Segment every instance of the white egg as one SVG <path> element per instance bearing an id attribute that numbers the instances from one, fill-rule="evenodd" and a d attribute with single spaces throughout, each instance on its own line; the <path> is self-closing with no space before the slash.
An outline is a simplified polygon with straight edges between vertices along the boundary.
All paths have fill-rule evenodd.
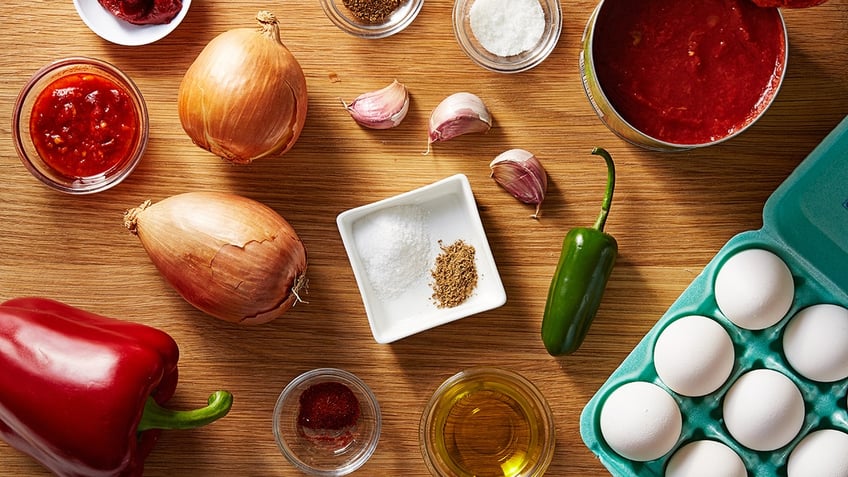
<path id="1" fill-rule="evenodd" d="M 605 441 L 617 454 L 634 461 L 649 461 L 657 459 L 669 452 L 675 445 L 682 431 L 682 416 L 678 405 L 669 393 L 662 388 L 652 383 L 638 381 L 624 384 L 612 392 L 603 404 L 600 414 L 600 430 Z"/>
<path id="2" fill-rule="evenodd" d="M 747 477 L 747 471 L 744 462 L 736 452 L 724 443 L 712 440 L 701 440 L 689 443 L 676 451 L 669 461 L 665 471 L 665 477 Z"/>
<path id="3" fill-rule="evenodd" d="M 758 451 L 770 451 L 778 449 L 789 443 L 800 432 L 805 416 L 805 407 L 802 394 L 794 382 L 780 372 L 767 369 L 757 369 L 744 374 L 732 385 L 725 396 L 723 404 L 723 418 L 728 431 L 734 439 L 745 447 Z"/>
<path id="4" fill-rule="evenodd" d="M 721 267 L 716 276 L 714 292 L 717 304 L 722 313 L 732 322 L 743 329 L 758 330 L 770 327 L 780 321 L 790 309 L 794 298 L 794 283 L 790 270 L 782 259 L 770 251 L 759 249 L 746 249 L 731 256 Z"/>
<path id="5" fill-rule="evenodd" d="M 788 460 L 787 477 L 848 477 L 848 434 L 834 429 L 824 429 L 812 433 L 803 438 L 791 453 Z"/>
<path id="6" fill-rule="evenodd" d="M 654 366 L 659 377 L 672 391 L 685 396 L 704 396 L 717 390 L 728 378 L 733 368 L 735 357 L 732 340 L 726 330 L 717 321 L 703 316 L 693 315 L 679 318 L 663 329 L 655 344 L 654 351 Z"/>
<path id="7" fill-rule="evenodd" d="M 803 309 L 796 314 L 785 328 L 783 340 L 783 349 L 787 360 L 794 370 L 809 379 L 821 382 L 835 382 L 848 377 L 848 309 L 832 304 L 818 304 Z"/>

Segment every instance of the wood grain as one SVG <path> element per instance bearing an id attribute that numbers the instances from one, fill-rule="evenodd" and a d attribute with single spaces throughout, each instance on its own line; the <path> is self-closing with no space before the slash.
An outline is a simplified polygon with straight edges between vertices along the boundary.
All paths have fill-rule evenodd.
<path id="1" fill-rule="evenodd" d="M 173 402 L 177 406 L 194 407 L 216 388 L 233 391 L 236 404 L 228 417 L 200 431 L 165 433 L 145 466 L 147 476 L 241 475 L 245 477 L 299 475 L 277 450 L 271 430 L 271 413 L 278 393 L 296 374 L 320 366 L 342 367 L 357 374 L 373 388 L 383 409 L 383 433 L 376 453 L 356 476 L 428 476 L 419 451 L 418 425 L 425 402 L 444 379 L 467 367 L 485 365 L 512 369 L 531 379 L 549 400 L 556 421 L 556 452 L 548 476 L 606 475 L 605 469 L 580 440 L 578 419 L 585 403 L 723 244 L 736 233 L 761 227 L 763 203 L 777 186 L 848 111 L 848 2 L 834 0 L 813 9 L 784 11 L 791 43 L 788 71 L 778 99 L 759 122 L 736 139 L 707 149 L 673 154 L 652 153 L 623 143 L 600 123 L 583 93 L 577 61 L 584 24 L 596 2 L 563 1 L 564 29 L 556 50 L 542 65 L 524 74 L 492 74 L 472 64 L 458 49 L 451 27 L 452 1 L 428 0 L 416 21 L 396 37 L 368 41 L 345 35 L 329 22 L 316 1 L 261 3 L 238 0 L 195 0 L 183 24 L 170 37 L 143 47 L 121 47 L 106 42 L 87 30 L 70 2 L 9 0 L 1 4 L 0 63 L 0 298 L 43 295 L 103 314 L 153 325 L 170 333 L 181 346 L 181 382 Z M 338 212 L 430 183 L 456 172 L 469 177 L 508 297 L 507 305 L 385 346 L 374 342 L 335 223 Z M 193 190 L 232 191 L 267 203 L 292 223 L 309 249 L 309 301 L 269 325 L 243 329 L 201 314 L 176 295 L 158 274 L 135 237 L 122 228 L 122 212 L 144 201 Z M 151 120 L 150 147 L 140 167 L 119 187 L 93 196 L 71 197 L 44 188 L 21 166 L 11 142 L 11 110 L 19 90 L 39 66 L 69 55 L 88 55 L 115 63 L 135 80 L 147 100 Z M 194 146 L 180 127 L 176 107 L 177 88 L 187 66 L 212 37 L 230 28 L 250 26 L 259 8 L 271 8 L 282 21 L 282 36 L 306 72 L 310 95 L 307 125 L 295 148 L 283 157 L 235 168 Z M 593 328 L 580 352 L 558 360 L 547 355 L 538 336 L 547 288 L 565 231 L 594 221 L 606 176 L 601 163 L 588 154 L 594 145 L 605 146 L 616 159 L 619 180 L 607 230 L 619 240 L 621 256 Z M 532 209 L 517 202 L 488 178 L 488 161 L 512 146 L 530 150 L 543 160 L 552 181 L 540 222 L 529 219 Z M 486 135 L 462 136 L 424 155 L 428 113 L 444 96 L 463 89 L 484 96 L 495 118 L 495 127 Z M 395 78 L 409 86 L 413 100 L 408 118 L 395 130 L 371 131 L 356 127 L 338 101 L 384 86 Z M 0 443 L 0 476 L 47 475 L 33 460 Z"/>

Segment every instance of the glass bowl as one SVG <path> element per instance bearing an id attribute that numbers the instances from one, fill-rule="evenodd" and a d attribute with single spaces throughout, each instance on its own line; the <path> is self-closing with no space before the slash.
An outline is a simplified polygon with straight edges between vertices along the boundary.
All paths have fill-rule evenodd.
<path id="1" fill-rule="evenodd" d="M 344 4 L 343 0 L 320 0 L 323 9 L 329 20 L 342 30 L 354 36 L 369 39 L 375 39 L 384 38 L 395 34 L 403 30 L 410 25 L 417 16 L 423 6 L 424 0 L 401 0 L 397 8 L 390 14 L 381 20 L 377 21 L 370 21 L 359 18 Z"/>
<path id="2" fill-rule="evenodd" d="M 472 8 L 476 2 L 485 2 L 489 0 L 456 0 L 453 9 L 453 26 L 456 39 L 461 49 L 469 58 L 482 67 L 495 72 L 506 73 L 516 73 L 528 70 L 536 66 L 546 59 L 557 45 L 562 29 L 562 12 L 559 0 L 539 0 L 538 2 L 544 16 L 544 27 L 538 40 L 535 45 L 517 53 L 498 54 L 483 46 L 488 41 L 481 42 L 472 27 Z M 512 29 L 500 24 L 496 25 L 497 32 L 480 32 L 486 36 L 498 34 L 509 35 L 511 30 L 516 32 L 527 30 L 517 22 Z M 484 8 L 483 3 L 478 8 Z"/>
<path id="3" fill-rule="evenodd" d="M 464 370 L 449 378 L 439 386 L 426 406 L 420 424 L 420 444 L 425 463 L 433 475 L 446 477 L 491 476 L 516 477 L 541 477 L 551 463 L 555 445 L 555 428 L 551 411 L 544 397 L 530 381 L 514 372 L 496 368 L 482 367 Z"/>
<path id="4" fill-rule="evenodd" d="M 19 94 L 14 108 L 12 129 L 15 146 L 22 163 L 38 180 L 52 188 L 70 194 L 88 194 L 103 191 L 117 185 L 131 173 L 141 160 L 147 145 L 149 132 L 148 113 L 142 95 L 132 80 L 116 67 L 104 61 L 85 57 L 71 57 L 55 61 L 42 68 L 28 81 Z M 57 133 L 62 116 L 54 110 L 42 116 L 55 121 L 52 125 L 36 124 L 33 118 L 34 108 L 48 97 L 45 91 L 71 85 L 75 86 L 73 92 L 50 105 L 65 108 L 86 106 L 86 100 L 70 96 L 78 93 L 87 97 L 95 95 L 105 102 L 113 100 L 111 90 L 120 92 L 123 100 L 111 109 L 128 114 L 123 118 L 116 118 L 96 112 L 76 114 L 70 124 L 78 130 L 74 133 Z M 122 144 L 121 151 L 115 151 L 114 159 L 101 168 L 75 172 L 70 169 L 90 163 L 90 153 L 112 152 L 100 148 L 106 141 Z M 84 133 L 85 141 L 76 143 L 61 151 L 56 151 L 51 144 L 72 144 L 64 140 L 77 140 Z M 102 127 L 110 118 L 121 124 L 108 130 Z M 50 163 L 47 156 L 51 151 L 56 152 Z M 102 92 L 111 91 L 108 97 Z M 35 132 L 43 128 L 41 135 Z"/>
<path id="5" fill-rule="evenodd" d="M 381 413 L 376 397 L 367 385 L 352 373 L 337 368 L 320 368 L 303 373 L 293 380 L 284 388 L 277 401 L 273 417 L 273 430 L 278 447 L 286 458 L 301 471 L 310 475 L 334 477 L 347 475 L 358 469 L 373 455 L 379 440 L 381 429 Z M 353 407 L 353 396 L 358 403 L 358 416 L 345 411 L 344 406 Z M 335 406 L 327 406 L 327 402 L 334 402 Z"/>

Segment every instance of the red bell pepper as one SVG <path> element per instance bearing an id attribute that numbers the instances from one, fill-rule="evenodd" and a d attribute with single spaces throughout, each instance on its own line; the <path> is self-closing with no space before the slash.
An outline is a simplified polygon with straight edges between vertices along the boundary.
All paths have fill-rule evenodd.
<path id="1" fill-rule="evenodd" d="M 142 474 L 144 460 L 150 453 L 161 429 L 192 428 L 210 423 L 227 414 L 232 404 L 232 395 L 224 390 L 210 395 L 207 407 L 190 411 L 173 411 L 160 407 L 174 395 L 178 378 L 178 345 L 167 333 L 151 327 L 101 316 L 49 299 L 29 297 L 13 299 L 0 304 L 0 438 L 13 447 L 31 456 L 59 476 L 77 477 L 138 476 Z"/>

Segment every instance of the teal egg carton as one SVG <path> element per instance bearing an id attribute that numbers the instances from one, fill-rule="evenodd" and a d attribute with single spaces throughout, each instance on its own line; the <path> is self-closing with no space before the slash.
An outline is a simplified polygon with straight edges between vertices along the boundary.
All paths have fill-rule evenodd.
<path id="1" fill-rule="evenodd" d="M 612 374 L 582 410 L 580 425 L 582 439 L 614 477 L 663 476 L 669 459 L 683 446 L 696 440 L 711 439 L 724 443 L 740 456 L 750 477 L 785 477 L 788 457 L 797 444 L 812 431 L 825 428 L 848 431 L 848 379 L 830 383 L 813 382 L 794 371 L 783 354 L 781 344 L 783 329 L 799 310 L 815 304 L 828 303 L 848 307 L 848 118 L 847 116 L 771 195 L 763 210 L 763 228 L 737 234 L 726 243 Z M 806 415 L 800 432 L 789 444 L 774 451 L 754 451 L 738 443 L 727 430 L 722 417 L 722 400 L 737 378 L 748 371 L 762 367 L 783 373 L 796 384 L 804 397 Z M 690 315 L 701 315 L 713 318 L 728 332 L 734 345 L 735 362 L 730 376 L 719 389 L 704 397 L 686 397 L 671 391 L 658 376 L 653 363 L 654 345 L 665 327 L 677 319 Z M 636 462 L 620 456 L 604 441 L 600 428 L 600 412 L 608 396 L 621 385 L 635 381 L 643 381 L 655 384 L 668 391 L 678 404 L 683 418 L 682 432 L 675 446 L 661 458 L 646 462 Z M 722 314 L 716 302 L 714 291 L 716 275 L 728 258 L 741 251 L 753 248 L 765 249 L 779 256 L 790 269 L 794 280 L 794 300 L 788 313 L 774 326 L 756 331 L 739 328 Z"/>

